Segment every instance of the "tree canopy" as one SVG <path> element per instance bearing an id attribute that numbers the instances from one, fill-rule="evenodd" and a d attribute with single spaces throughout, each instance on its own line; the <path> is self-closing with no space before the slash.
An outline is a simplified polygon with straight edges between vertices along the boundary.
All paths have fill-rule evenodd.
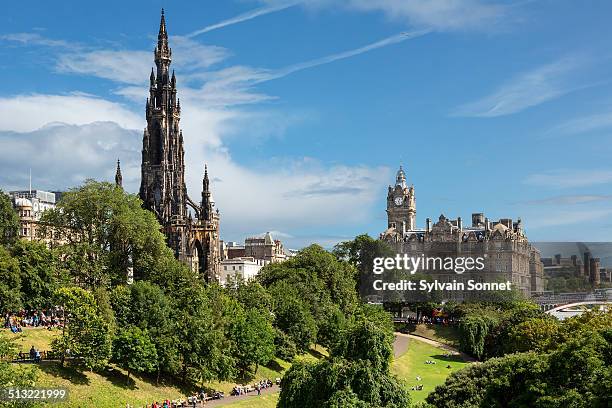
<path id="1" fill-rule="evenodd" d="M 63 362 L 66 356 L 76 357 L 86 367 L 91 369 L 105 367 L 111 355 L 111 343 L 113 334 L 110 329 L 110 325 L 103 315 L 100 307 L 91 293 L 81 288 L 75 287 L 65 287 L 57 290 L 55 296 L 57 304 L 63 308 L 66 325 L 62 335 L 52 341 L 52 350 L 61 356 Z"/>
<path id="2" fill-rule="evenodd" d="M 132 269 L 135 279 L 146 279 L 163 283 L 173 283 L 171 279 L 163 273 L 169 269 L 178 268 L 171 251 L 166 245 L 160 226 L 152 212 L 142 208 L 140 199 L 134 195 L 130 194 L 110 183 L 89 180 L 84 184 L 65 193 L 55 209 L 48 210 L 42 215 L 43 229 L 51 229 L 58 240 L 65 242 L 60 248 L 67 268 L 74 282 L 87 287 L 112 286 L 126 282 L 128 271 Z"/>
<path id="3" fill-rule="evenodd" d="M 17 214 L 13 207 L 10 197 L 0 189 L 0 245 L 8 245 L 15 242 L 19 234 L 20 222 Z"/>
<path id="4" fill-rule="evenodd" d="M 392 344 L 389 340 L 389 333 L 365 318 L 361 318 L 346 332 L 346 342 L 336 349 L 329 358 L 316 363 L 300 362 L 294 363 L 285 375 L 278 404 L 278 408 L 342 407 L 346 406 L 357 407 L 380 407 L 407 408 L 410 400 L 404 385 L 389 372 L 389 364 L 392 353 Z"/>

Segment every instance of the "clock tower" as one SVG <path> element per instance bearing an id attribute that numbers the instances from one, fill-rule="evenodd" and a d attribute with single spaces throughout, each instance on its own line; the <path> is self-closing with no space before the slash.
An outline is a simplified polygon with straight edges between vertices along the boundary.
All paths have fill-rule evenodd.
<path id="1" fill-rule="evenodd" d="M 388 190 L 387 203 L 388 228 L 394 228 L 397 232 L 402 233 L 416 229 L 416 210 L 414 188 L 412 185 L 408 187 L 406 181 L 406 176 L 401 165 L 397 173 L 395 186 L 389 186 Z"/>

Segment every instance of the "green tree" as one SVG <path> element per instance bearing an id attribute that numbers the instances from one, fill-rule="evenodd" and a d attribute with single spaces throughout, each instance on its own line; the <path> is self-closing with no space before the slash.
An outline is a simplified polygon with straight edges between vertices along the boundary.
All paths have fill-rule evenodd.
<path id="1" fill-rule="evenodd" d="M 61 356 L 63 365 L 68 352 L 70 356 L 78 358 L 87 368 L 94 369 L 104 367 L 107 363 L 111 355 L 112 333 L 109 326 L 93 295 L 84 289 L 75 287 L 58 288 L 55 295 L 57 304 L 63 308 L 64 312 L 65 325 L 62 335 L 52 341 L 52 350 Z"/>
<path id="2" fill-rule="evenodd" d="M 518 352 L 531 351 L 546 352 L 556 348 L 559 338 L 558 334 L 560 329 L 558 321 L 553 316 L 547 317 L 540 317 L 528 319 L 518 324 L 512 328 L 508 336 L 507 350 L 510 352 Z"/>
<path id="3" fill-rule="evenodd" d="M 374 258 L 379 257 L 391 257 L 395 255 L 395 252 L 389 244 L 383 241 L 374 239 L 367 234 L 358 235 L 353 241 L 345 241 L 338 244 L 334 247 L 333 252 L 338 258 L 347 261 L 356 266 L 360 273 L 371 273 L 373 265 Z"/>
<path id="4" fill-rule="evenodd" d="M 279 408 L 343 407 L 347 406 L 354 407 L 407 408 L 410 401 L 404 385 L 389 373 L 389 362 L 392 351 L 392 345 L 388 340 L 388 333 L 366 319 L 360 319 L 346 334 L 346 343 L 340 348 L 335 350 L 331 357 L 316 363 L 300 362 L 294 363 L 285 375 L 278 404 Z"/>
<path id="5" fill-rule="evenodd" d="M 575 408 L 599 408 L 608 407 L 611 401 L 612 389 L 612 328 L 595 331 L 578 333 L 571 339 L 549 354 L 532 352 L 510 354 L 500 358 L 493 358 L 481 364 L 472 364 L 461 370 L 451 374 L 443 385 L 437 387 L 427 398 L 427 402 L 438 408 L 465 407 L 532 407 L 553 408 L 565 406 Z"/>
<path id="6" fill-rule="evenodd" d="M 302 353 L 307 351 L 316 340 L 317 336 L 317 325 L 310 311 L 307 303 L 300 298 L 300 295 L 295 288 L 285 281 L 281 281 L 273 285 L 269 290 L 272 295 L 275 303 L 274 309 L 275 321 L 275 326 L 284 332 L 297 347 L 297 351 Z"/>
<path id="7" fill-rule="evenodd" d="M 348 327 L 350 320 L 343 314 L 338 306 L 331 304 L 327 304 L 323 310 L 323 321 L 319 322 L 317 334 L 317 343 L 329 349 L 335 347 L 342 339 L 343 333 Z"/>
<path id="8" fill-rule="evenodd" d="M 152 372 L 157 368 L 158 364 L 157 354 L 155 346 L 151 340 L 148 332 L 132 325 L 127 328 L 121 329 L 113 342 L 113 360 L 120 366 L 126 369 L 128 374 L 127 379 L 128 383 L 132 372 L 148 373 Z"/>
<path id="9" fill-rule="evenodd" d="M 125 283 L 129 269 L 133 269 L 135 279 L 164 280 L 157 283 L 173 285 L 175 276 L 168 276 L 168 270 L 184 272 L 181 268 L 177 269 L 171 250 L 165 245 L 165 238 L 153 213 L 142 208 L 140 199 L 136 195 L 128 194 L 113 184 L 88 180 L 85 184 L 64 194 L 56 208 L 45 212 L 42 217 L 46 226 L 41 230 L 51 229 L 58 238 L 67 242 L 61 247 L 62 257 L 75 282 L 90 287 L 114 285 Z"/>
<path id="10" fill-rule="evenodd" d="M 245 309 L 255 309 L 263 311 L 271 311 L 273 307 L 273 299 L 266 289 L 256 280 L 252 280 L 247 282 L 244 281 L 238 282 L 236 286 L 228 286 L 228 293 L 235 299 L 242 304 Z"/>
<path id="11" fill-rule="evenodd" d="M 25 308 L 30 310 L 48 308 L 53 306 L 52 301 L 53 293 L 64 280 L 62 272 L 58 265 L 59 260 L 55 253 L 51 250 L 42 242 L 33 242 L 20 240 L 11 247 L 12 254 L 18 262 L 20 267 L 21 293 L 21 297 Z"/>
<path id="12" fill-rule="evenodd" d="M 273 300 L 273 311 L 275 315 L 275 326 L 288 336 L 276 334 L 277 351 L 286 357 L 295 344 L 298 351 L 306 351 L 312 343 L 319 342 L 328 346 L 334 342 L 334 329 L 340 329 L 344 321 L 354 314 L 358 307 L 359 303 L 356 291 L 356 282 L 357 272 L 355 267 L 349 263 L 338 258 L 318 245 L 311 245 L 301 251 L 294 257 L 282 263 L 268 265 L 262 269 L 257 279 L 269 292 Z"/>
<path id="13" fill-rule="evenodd" d="M 228 380 L 236 376 L 236 362 L 233 353 L 234 345 L 229 335 L 233 317 L 242 312 L 239 304 L 215 285 L 204 287 L 200 285 L 193 285 L 184 288 L 177 296 L 176 313 L 178 339 L 177 346 L 180 358 L 183 381 L 198 383 L 213 380 Z"/>
<path id="14" fill-rule="evenodd" d="M 13 207 L 10 197 L 0 189 L 0 245 L 8 245 L 14 243 L 17 239 L 19 231 L 20 225 L 19 219 L 16 212 Z"/>
<path id="15" fill-rule="evenodd" d="M 8 361 L 0 361 L 0 389 L 7 388 L 30 388 L 36 385 L 36 382 L 40 375 L 40 370 L 34 366 L 10 364 Z M 0 333 L 0 358 L 12 358 L 15 354 L 17 349 L 12 340 L 7 339 L 4 335 Z M 15 402 L 2 401 L 2 407 L 28 407 L 32 406 L 30 402 L 13 401 Z"/>
<path id="16" fill-rule="evenodd" d="M 22 306 L 20 293 L 21 285 L 21 275 L 18 261 L 12 257 L 8 250 L 0 246 L 0 310 L 4 316 L 5 312 L 18 311 Z"/>
<path id="17" fill-rule="evenodd" d="M 176 374 L 180 368 L 178 352 L 178 339 L 174 307 L 171 301 L 159 286 L 146 281 L 140 281 L 128 286 L 118 286 L 113 291 L 111 302 L 115 315 L 116 320 L 119 326 L 135 326 L 149 333 L 157 352 L 159 362 L 157 376 L 159 381 L 159 375 L 163 372 L 170 374 Z"/>
<path id="18" fill-rule="evenodd" d="M 377 325 L 373 322 L 365 319 L 361 319 L 347 332 L 344 338 L 333 351 L 333 355 L 345 358 L 349 360 L 361 360 L 368 361 L 373 369 L 379 372 L 388 372 L 393 350 L 393 336 Z"/>
<path id="19" fill-rule="evenodd" d="M 460 348 L 465 352 L 479 358 L 483 357 L 485 352 L 485 340 L 490 331 L 497 325 L 499 318 L 496 314 L 488 312 L 484 309 L 479 313 L 474 313 L 463 317 L 460 322 L 459 329 L 460 339 L 459 337 Z"/>
<path id="20" fill-rule="evenodd" d="M 266 310 L 249 309 L 241 316 L 236 316 L 233 325 L 231 333 L 231 337 L 235 344 L 235 354 L 237 366 L 240 370 L 241 377 L 244 378 L 250 367 L 255 364 L 255 373 L 260 364 L 264 365 L 271 361 L 274 357 L 275 353 L 274 341 L 275 337 L 275 332 Z"/>
<path id="21" fill-rule="evenodd" d="M 295 288 L 311 309 L 311 313 L 318 319 L 322 315 L 325 303 L 332 303 L 338 306 L 347 315 L 353 313 L 359 304 L 355 288 L 357 275 L 355 267 L 344 261 L 338 260 L 335 256 L 318 245 L 312 245 L 300 251 L 295 257 L 281 263 L 269 264 L 261 270 L 257 280 L 265 287 L 268 288 L 277 282 L 282 281 L 287 283 Z"/>

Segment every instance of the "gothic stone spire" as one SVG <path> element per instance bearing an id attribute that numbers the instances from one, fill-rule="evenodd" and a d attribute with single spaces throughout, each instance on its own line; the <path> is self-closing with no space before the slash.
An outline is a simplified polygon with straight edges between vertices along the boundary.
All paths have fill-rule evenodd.
<path id="1" fill-rule="evenodd" d="M 201 205 L 201 210 L 200 210 L 204 220 L 209 221 L 211 220 L 211 216 L 213 211 L 213 207 L 211 199 L 210 185 L 208 173 L 207 169 L 207 165 L 205 165 L 205 170 L 203 180 L 202 198 Z"/>
<path id="2" fill-rule="evenodd" d="M 115 182 L 116 186 L 122 188 L 122 175 L 120 165 L 120 161 L 118 158 L 117 163 L 117 165 L 115 178 Z"/>

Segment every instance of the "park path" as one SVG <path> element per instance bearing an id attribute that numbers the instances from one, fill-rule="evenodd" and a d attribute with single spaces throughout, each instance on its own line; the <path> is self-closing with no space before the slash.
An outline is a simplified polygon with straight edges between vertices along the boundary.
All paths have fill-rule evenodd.
<path id="1" fill-rule="evenodd" d="M 253 407 L 257 407 L 257 402 L 258 396 L 256 391 L 250 393 L 237 396 L 226 396 L 224 399 L 208 401 L 205 405 L 201 405 L 206 408 L 213 407 L 218 407 L 234 403 L 240 401 L 249 399 L 253 401 Z M 280 387 L 274 384 L 272 387 L 261 390 L 261 395 L 272 394 L 280 392 Z"/>
<path id="2" fill-rule="evenodd" d="M 401 333 L 395 333 L 395 337 L 393 346 L 394 356 L 396 358 L 397 358 L 406 352 L 408 348 L 409 342 L 409 337 L 405 336 L 400 336 Z"/>

